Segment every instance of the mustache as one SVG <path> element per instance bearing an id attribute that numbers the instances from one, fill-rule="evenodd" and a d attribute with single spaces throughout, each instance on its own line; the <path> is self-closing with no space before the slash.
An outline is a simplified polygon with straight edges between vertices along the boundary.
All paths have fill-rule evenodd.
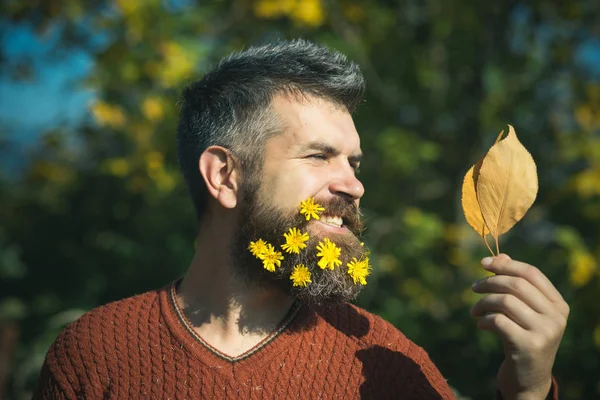
<path id="1" fill-rule="evenodd" d="M 350 231 L 356 235 L 361 235 L 364 230 L 364 226 L 362 218 L 362 212 L 355 202 L 346 200 L 339 197 L 335 197 L 328 199 L 315 199 L 316 203 L 320 204 L 325 210 L 320 214 L 323 215 L 338 216 L 342 218 L 344 224 Z"/>

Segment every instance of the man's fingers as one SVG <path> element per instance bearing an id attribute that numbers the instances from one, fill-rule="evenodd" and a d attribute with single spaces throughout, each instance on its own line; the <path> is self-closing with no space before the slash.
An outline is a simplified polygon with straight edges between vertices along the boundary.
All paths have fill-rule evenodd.
<path id="1" fill-rule="evenodd" d="M 478 320 L 477 325 L 480 329 L 489 331 L 496 332 L 505 343 L 509 342 L 510 343 L 520 342 L 524 336 L 529 333 L 512 320 L 505 315 L 500 313 L 492 313 L 482 317 Z"/>
<path id="2" fill-rule="evenodd" d="M 518 298 L 538 313 L 551 315 L 555 312 L 551 302 L 534 286 L 526 280 L 522 278 L 505 275 L 495 275 L 483 279 L 477 282 L 473 286 L 474 293 L 488 293 L 511 294 Z"/>
<path id="3" fill-rule="evenodd" d="M 522 328 L 528 330 L 533 329 L 539 321 L 540 315 L 526 304 L 518 298 L 510 294 L 492 294 L 483 298 L 476 303 L 471 310 L 471 315 L 475 317 L 483 317 L 489 314 L 494 314 L 499 313 L 503 314 Z"/>
<path id="4" fill-rule="evenodd" d="M 559 292 L 544 274 L 537 268 L 531 265 L 521 262 L 512 260 L 507 254 L 501 254 L 495 257 L 487 257 L 482 260 L 482 264 L 485 269 L 500 275 L 507 275 L 524 278 L 534 286 L 545 296 L 551 301 L 557 303 L 561 303 L 561 313 L 568 313 L 568 309 L 562 306 L 564 300 Z"/>

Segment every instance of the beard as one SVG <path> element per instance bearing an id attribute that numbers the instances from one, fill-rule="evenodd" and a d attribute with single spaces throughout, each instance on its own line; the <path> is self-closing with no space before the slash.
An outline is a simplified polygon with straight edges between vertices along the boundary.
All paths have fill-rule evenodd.
<path id="1" fill-rule="evenodd" d="M 365 256 L 366 250 L 360 240 L 363 228 L 360 212 L 355 203 L 341 197 L 335 197 L 328 200 L 315 199 L 324 209 L 326 214 L 341 216 L 348 231 L 342 234 L 327 232 L 320 222 L 312 220 L 308 221 L 300 214 L 298 209 L 283 210 L 259 194 L 260 184 L 248 184 L 244 189 L 244 195 L 239 215 L 239 227 L 235 235 L 230 248 L 234 274 L 244 280 L 248 286 L 260 289 L 270 289 L 277 288 L 307 304 L 316 305 L 347 302 L 356 298 L 363 286 L 355 283 L 347 271 L 347 263 L 354 258 L 360 260 Z M 284 235 L 292 226 L 310 235 L 305 248 L 298 254 L 281 252 L 284 257 L 279 268 L 272 272 L 265 270 L 261 260 L 257 259 L 248 249 L 249 242 L 262 239 L 271 244 L 278 250 L 285 241 Z M 316 264 L 319 260 L 317 246 L 326 237 L 341 248 L 340 260 L 342 264 L 332 269 L 322 269 Z M 304 264 L 311 273 L 311 282 L 306 286 L 293 286 L 290 275 L 297 264 Z"/>

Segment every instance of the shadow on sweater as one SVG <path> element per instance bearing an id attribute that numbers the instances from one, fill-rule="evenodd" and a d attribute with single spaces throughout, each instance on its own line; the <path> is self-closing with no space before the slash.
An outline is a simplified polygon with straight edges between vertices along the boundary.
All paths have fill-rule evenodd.
<path id="1" fill-rule="evenodd" d="M 313 309 L 316 314 L 313 317 L 319 316 L 338 331 L 349 337 L 353 337 L 360 338 L 366 335 L 370 329 L 370 324 L 368 319 L 362 315 L 353 307 L 349 303 L 339 304 L 326 306 L 314 307 Z M 306 325 L 310 326 L 313 320 Z"/>
<path id="2" fill-rule="evenodd" d="M 360 387 L 360 399 L 424 399 L 429 400 L 442 399 L 441 395 L 434 389 L 423 373 L 420 366 L 414 361 L 402 353 L 379 346 L 374 346 L 356 352 L 356 356 L 362 363 L 362 374 L 366 379 Z"/>

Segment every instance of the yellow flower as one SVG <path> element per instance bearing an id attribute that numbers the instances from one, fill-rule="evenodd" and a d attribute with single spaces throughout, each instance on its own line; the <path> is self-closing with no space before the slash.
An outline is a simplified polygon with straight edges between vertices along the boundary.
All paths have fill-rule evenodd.
<path id="1" fill-rule="evenodd" d="M 341 251 L 342 250 L 327 238 L 326 237 L 323 241 L 318 244 L 317 249 L 320 252 L 316 254 L 322 258 L 318 263 L 318 266 L 322 269 L 328 268 L 333 270 L 335 266 L 343 264 L 339 259 Z"/>
<path id="2" fill-rule="evenodd" d="M 272 245 L 267 243 L 266 248 L 261 257 L 260 257 L 263 261 L 263 267 L 270 272 L 274 272 L 276 268 L 281 266 L 281 262 L 284 258 L 280 252 L 276 251 Z"/>
<path id="3" fill-rule="evenodd" d="M 260 239 L 255 242 L 251 241 L 249 246 L 248 247 L 248 251 L 249 249 L 251 253 L 258 258 L 262 258 L 262 254 L 267 250 L 267 243 L 262 239 Z"/>
<path id="4" fill-rule="evenodd" d="M 317 220 L 321 219 L 320 218 L 319 214 L 325 210 L 325 209 L 318 204 L 314 202 L 314 198 L 309 198 L 306 200 L 302 201 L 299 207 L 300 209 L 300 213 L 305 215 L 307 222 L 311 217 Z"/>
<path id="5" fill-rule="evenodd" d="M 355 284 L 360 283 L 365 286 L 367 283 L 365 278 L 370 274 L 369 257 L 359 261 L 354 256 L 352 260 L 347 264 L 348 268 L 348 273 L 352 278 Z"/>
<path id="6" fill-rule="evenodd" d="M 312 283 L 311 279 L 311 273 L 308 269 L 304 264 L 299 264 L 295 266 L 290 278 L 293 282 L 293 286 L 301 286 L 306 287 L 308 283 Z"/>
<path id="7" fill-rule="evenodd" d="M 281 245 L 282 249 L 289 253 L 294 253 L 299 254 L 300 250 L 304 249 L 306 246 L 305 242 L 310 239 L 307 233 L 303 233 L 296 228 L 290 228 L 288 233 L 283 233 L 286 240 L 286 244 Z"/>

